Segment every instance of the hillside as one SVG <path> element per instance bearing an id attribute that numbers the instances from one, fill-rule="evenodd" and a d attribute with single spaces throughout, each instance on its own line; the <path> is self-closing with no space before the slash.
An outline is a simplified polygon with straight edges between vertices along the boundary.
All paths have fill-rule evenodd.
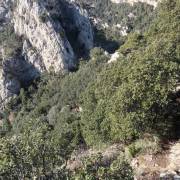
<path id="1" fill-rule="evenodd" d="M 90 18 L 95 27 L 94 34 L 95 32 L 95 46 L 100 46 L 107 51 L 112 53 L 115 50 L 119 47 L 119 45 L 123 44 L 125 38 L 128 33 L 133 32 L 143 32 L 150 25 L 152 21 L 156 16 L 156 10 L 152 4 L 144 3 L 150 1 L 143 1 L 145 2 L 137 1 L 131 1 L 131 3 L 128 2 L 130 1 L 121 1 L 121 3 L 113 3 L 112 1 L 108 0 L 101 0 L 97 1 L 93 0 L 89 1 L 75 0 L 78 2 L 89 12 Z M 132 2 L 134 2 L 133 4 L 132 6 Z"/>
<path id="2" fill-rule="evenodd" d="M 49 1 L 17 0 L 15 5 L 9 0 L 5 3 L 0 1 L 1 7 L 6 7 L 2 17 L 4 21 L 1 25 L 0 37 L 1 57 L 1 70 L 0 89 L 2 101 L 0 116 L 0 179 L 5 179 L 82 180 L 127 180 L 136 179 L 140 180 L 167 179 L 180 179 L 180 151 L 179 147 L 180 133 L 180 90 L 179 86 L 180 76 L 180 0 L 165 0 L 158 4 L 156 8 L 145 3 L 134 3 L 133 6 L 127 3 L 113 3 L 109 1 L 80 1 L 71 1 L 57 0 Z M 124 34 L 112 26 L 121 22 L 123 27 L 131 25 L 131 29 Z M 102 19 L 97 23 L 93 23 L 96 18 Z M 104 29 L 103 24 L 107 22 L 109 26 Z M 135 17 L 131 19 L 126 17 L 130 14 Z"/>

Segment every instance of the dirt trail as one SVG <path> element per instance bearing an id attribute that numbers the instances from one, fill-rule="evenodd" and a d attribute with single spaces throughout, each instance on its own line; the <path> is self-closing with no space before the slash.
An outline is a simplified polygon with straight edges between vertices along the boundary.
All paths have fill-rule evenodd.
<path id="1" fill-rule="evenodd" d="M 131 160 L 131 165 L 134 170 L 135 174 L 135 180 L 160 180 L 158 179 L 167 180 L 180 180 L 180 142 L 169 143 L 164 145 L 162 151 L 156 154 L 141 154 L 135 158 Z M 120 153 L 124 151 L 123 145 L 119 144 L 115 144 L 100 150 L 86 149 L 81 148 L 73 153 L 73 154 L 70 160 L 68 161 L 67 168 L 72 171 L 79 168 L 83 166 L 83 159 L 89 157 L 99 154 L 97 153 L 101 153 L 103 160 L 104 163 L 108 163 L 112 162 L 112 160 L 117 158 Z"/>
<path id="2" fill-rule="evenodd" d="M 178 143 L 169 144 L 169 148 L 162 151 L 162 152 L 155 155 L 145 154 L 147 155 L 141 155 L 133 159 L 131 165 L 132 163 L 132 166 L 135 171 L 135 179 L 140 180 L 160 180 L 158 179 L 167 180 L 180 180 L 180 142 L 176 142 Z"/>

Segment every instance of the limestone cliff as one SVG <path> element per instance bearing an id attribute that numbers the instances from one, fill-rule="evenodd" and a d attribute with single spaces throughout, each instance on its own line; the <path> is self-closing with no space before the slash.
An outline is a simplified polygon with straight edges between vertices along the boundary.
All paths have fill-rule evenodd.
<path id="1" fill-rule="evenodd" d="M 46 8 L 50 14 L 50 15 L 56 23 L 60 22 L 66 33 L 67 39 L 68 39 L 76 54 L 77 56 L 80 52 L 82 54 L 89 51 L 93 46 L 93 29 L 91 24 L 89 18 L 87 11 L 81 7 L 77 1 L 71 0 L 67 1 L 61 0 L 45 0 Z"/>
<path id="2" fill-rule="evenodd" d="M 0 58 L 3 63 L 0 69 L 0 99 L 3 101 L 14 95 L 19 93 L 20 89 L 25 85 L 29 84 L 32 80 L 39 76 L 42 71 L 54 71 L 57 73 L 71 70 L 75 68 L 77 63 L 78 49 L 79 51 L 88 52 L 93 46 L 93 32 L 87 12 L 81 8 L 78 4 L 72 1 L 60 0 L 0 0 L 0 30 L 9 24 L 13 25 L 15 34 L 21 37 L 23 46 L 21 48 L 21 52 L 13 56 L 6 57 L 0 53 Z M 8 44 L 4 45 L 4 41 L 0 41 L 0 45 L 1 49 L 8 48 Z"/>
<path id="3" fill-rule="evenodd" d="M 15 31 L 18 35 L 23 36 L 27 39 L 30 43 L 38 52 L 41 56 L 43 60 L 46 70 L 52 69 L 56 72 L 63 70 L 73 69 L 75 66 L 76 53 L 74 51 L 74 47 L 78 47 L 80 49 L 84 51 L 89 51 L 93 46 L 93 32 L 90 21 L 89 21 L 87 12 L 81 8 L 76 4 L 72 2 L 61 1 L 53 0 L 54 1 L 46 0 L 42 1 L 42 0 L 37 1 L 29 0 L 17 0 L 15 8 L 13 12 L 13 20 Z M 72 41 L 71 39 L 73 32 L 77 32 Z M 74 40 L 75 42 L 75 46 L 73 46 Z"/>
<path id="4" fill-rule="evenodd" d="M 39 76 L 39 73 L 35 67 L 34 69 L 34 66 L 25 60 L 22 56 L 17 56 L 19 57 L 12 57 L 7 59 L 3 61 L 2 67 L 0 70 L 0 103 L 3 104 L 8 101 L 9 98 L 16 94 L 18 94 L 22 86 L 23 87 L 24 87 L 30 84 L 33 80 Z"/>
<path id="5" fill-rule="evenodd" d="M 64 31 L 60 23 L 54 23 L 48 12 L 44 6 L 44 3 L 40 1 L 39 2 L 28 0 L 17 0 L 16 7 L 14 11 L 14 17 L 13 19 L 15 31 L 19 36 L 23 36 L 28 39 L 34 48 L 39 52 L 43 59 L 46 69 L 50 70 L 51 67 L 56 72 L 73 68 L 75 60 L 75 56 L 71 46 L 67 39 Z"/>
<path id="6" fill-rule="evenodd" d="M 10 12 L 11 0 L 0 0 L 0 31 L 3 29 L 4 25 L 8 23 L 10 20 Z"/>

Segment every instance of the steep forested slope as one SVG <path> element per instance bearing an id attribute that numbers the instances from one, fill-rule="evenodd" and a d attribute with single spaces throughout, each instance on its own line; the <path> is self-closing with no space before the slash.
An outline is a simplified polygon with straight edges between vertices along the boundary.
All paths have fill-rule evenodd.
<path id="1" fill-rule="evenodd" d="M 173 126 L 172 114 L 172 108 L 176 108 L 172 104 L 173 91 L 175 88 L 178 81 L 179 73 L 179 59 L 178 55 L 179 39 L 179 29 L 177 13 L 178 6 L 172 2 L 161 7 L 164 11 L 160 10 L 158 18 L 147 32 L 143 34 L 137 34 L 137 33 L 129 35 L 127 42 L 121 47 L 119 51 L 123 56 L 114 64 L 105 67 L 92 84 L 91 83 L 84 93 L 82 118 L 85 129 L 85 134 L 88 133 L 88 139 L 93 136 L 91 140 L 104 139 L 111 138 L 115 140 L 123 140 L 134 139 L 141 132 L 149 131 L 152 133 L 154 129 L 158 130 L 158 133 L 162 132 L 167 135 L 166 128 L 171 125 Z M 176 8 L 167 13 L 166 11 L 172 7 Z M 91 132 L 95 130 L 95 134 Z"/>
<path id="2" fill-rule="evenodd" d="M 11 178 L 16 179 L 30 178 L 35 177 L 47 179 L 125 179 L 133 179 L 133 173 L 130 164 L 131 158 L 136 156 L 139 153 L 149 151 L 153 154 L 158 152 L 161 144 L 159 142 L 163 140 L 172 140 L 180 138 L 178 133 L 180 129 L 179 116 L 179 92 L 177 87 L 180 77 L 180 32 L 179 19 L 180 5 L 179 0 L 164 0 L 158 9 L 158 13 L 157 17 L 148 29 L 144 33 L 136 32 L 129 34 L 125 43 L 118 50 L 120 56 L 115 63 L 107 63 L 110 57 L 100 48 L 94 48 L 91 52 L 89 61 L 80 61 L 79 69 L 77 72 L 64 74 L 45 73 L 27 89 L 22 89 L 18 97 L 11 100 L 6 109 L 2 114 L 3 123 L 1 127 L 0 176 L 5 179 Z M 82 165 L 71 173 L 66 167 L 67 163 L 73 151 L 81 148 L 104 147 L 118 142 L 122 147 L 119 156 L 104 163 L 101 154 L 97 154 L 95 157 L 85 158 Z M 127 148 L 130 156 L 125 153 Z M 142 143 L 136 144 L 141 140 Z"/>
<path id="3" fill-rule="evenodd" d="M 90 15 L 93 25 L 94 23 L 95 29 L 95 42 L 96 46 L 100 46 L 106 49 L 107 51 L 112 52 L 116 49 L 117 49 L 118 45 L 123 43 L 124 41 L 124 36 L 125 36 L 130 32 L 136 32 L 134 31 L 142 32 L 150 25 L 152 21 L 156 16 L 156 9 L 152 6 L 145 3 L 139 3 L 141 2 L 135 3 L 134 3 L 133 7 L 131 4 L 127 3 L 123 3 L 115 4 L 117 3 L 112 3 L 111 0 L 101 0 L 97 1 L 93 0 L 89 1 L 85 1 L 77 0 L 83 7 L 87 9 Z"/>

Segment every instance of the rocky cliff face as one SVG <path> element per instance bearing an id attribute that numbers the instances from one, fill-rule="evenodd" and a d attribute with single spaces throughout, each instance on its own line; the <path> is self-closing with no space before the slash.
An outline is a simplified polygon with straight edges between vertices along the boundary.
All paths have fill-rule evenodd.
<path id="1" fill-rule="evenodd" d="M 55 22 L 57 23 L 59 22 L 62 26 L 66 33 L 67 38 L 69 41 L 74 50 L 76 55 L 80 53 L 87 52 L 93 47 L 93 29 L 90 22 L 88 14 L 86 10 L 81 8 L 77 1 L 71 0 L 67 1 L 61 0 L 44 0 L 46 8 Z"/>
<path id="2" fill-rule="evenodd" d="M 54 71 L 57 73 L 71 70 L 76 67 L 77 60 L 76 60 L 80 53 L 88 52 L 93 46 L 93 31 L 86 11 L 81 8 L 78 4 L 72 1 L 46 0 L 0 0 L 0 30 L 9 23 L 13 24 L 15 32 L 24 42 L 21 52 L 18 56 L 12 57 L 7 57 L 3 56 L 3 64 L 0 73 L 1 78 L 0 87 L 0 91 L 1 101 L 3 101 L 14 94 L 17 94 L 22 86 L 31 82 L 34 78 L 38 77 L 41 72 L 46 71 Z M 3 46 L 1 43 L 0 46 L 3 50 Z"/>
<path id="3" fill-rule="evenodd" d="M 41 0 L 37 1 L 29 0 L 17 0 L 16 5 L 14 12 L 14 16 L 13 20 L 15 31 L 18 35 L 23 36 L 28 39 L 31 45 L 38 51 L 42 58 L 45 66 L 46 70 L 52 69 L 56 72 L 63 70 L 73 69 L 75 67 L 75 63 L 76 55 L 75 55 L 72 43 L 76 40 L 76 47 L 84 51 L 89 51 L 93 46 L 93 33 L 91 25 L 86 11 L 82 9 L 76 4 L 72 2 L 61 1 L 53 0 L 54 1 L 47 0 L 43 1 Z M 71 41 L 71 37 L 74 39 Z M 75 37 L 72 36 L 74 34 Z"/>
<path id="4" fill-rule="evenodd" d="M 10 20 L 10 12 L 11 0 L 0 0 L 0 31 L 3 29 L 4 25 L 8 23 Z"/>
<path id="5" fill-rule="evenodd" d="M 42 56 L 45 67 L 49 71 L 51 67 L 56 72 L 73 68 L 75 61 L 75 56 L 72 48 L 66 37 L 64 30 L 60 23 L 54 23 L 48 12 L 44 6 L 44 2 L 39 2 L 27 0 L 17 0 L 16 7 L 14 11 L 14 17 L 13 19 L 15 31 L 19 36 L 23 35 L 40 54 Z"/>
<path id="6" fill-rule="evenodd" d="M 18 94 L 22 86 L 23 87 L 28 86 L 33 80 L 39 76 L 39 73 L 37 69 L 31 64 L 27 61 L 25 60 L 23 56 L 19 56 L 17 57 L 12 57 L 4 60 L 2 66 L 2 67 L 0 70 L 0 103 L 3 104 L 9 100 L 9 98 L 16 94 Z"/>

